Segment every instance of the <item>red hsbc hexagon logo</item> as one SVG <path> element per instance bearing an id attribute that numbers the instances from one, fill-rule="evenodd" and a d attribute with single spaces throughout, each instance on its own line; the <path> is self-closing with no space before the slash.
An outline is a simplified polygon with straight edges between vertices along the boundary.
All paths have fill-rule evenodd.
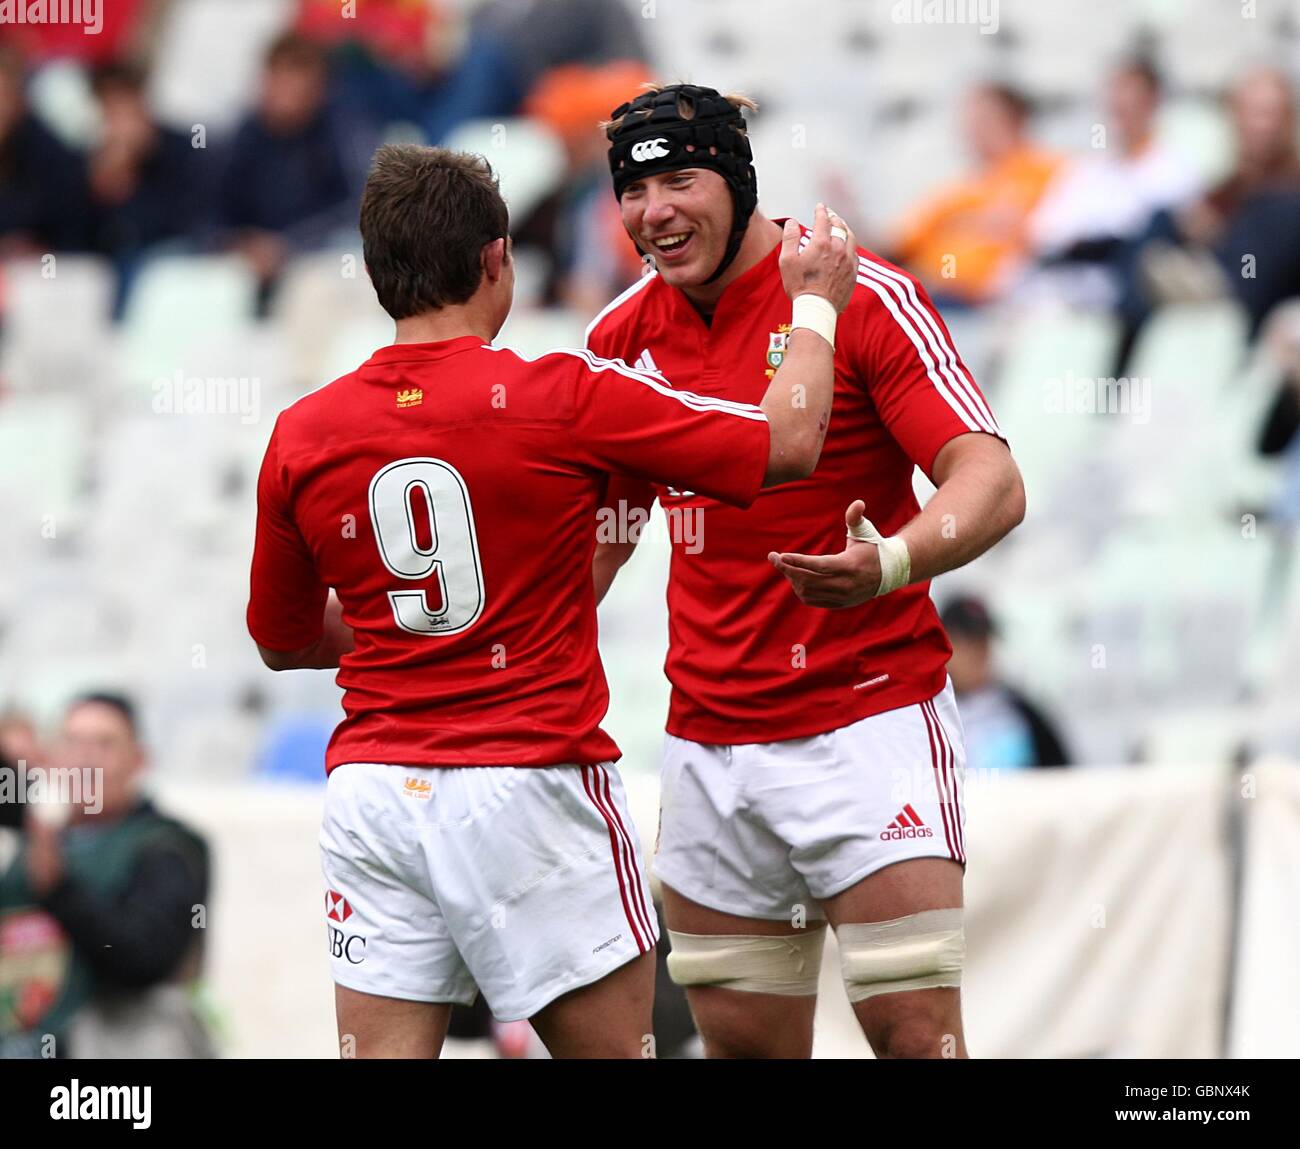
<path id="1" fill-rule="evenodd" d="M 344 922 L 351 916 L 353 911 L 351 906 L 343 895 L 333 890 L 327 890 L 325 896 L 325 902 L 328 918 L 333 921 Z"/>

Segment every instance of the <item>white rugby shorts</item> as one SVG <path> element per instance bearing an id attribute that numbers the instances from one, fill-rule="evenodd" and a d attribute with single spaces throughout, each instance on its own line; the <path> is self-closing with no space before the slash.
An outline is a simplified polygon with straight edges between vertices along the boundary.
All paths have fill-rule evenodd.
<path id="1" fill-rule="evenodd" d="M 787 921 L 800 912 L 810 920 L 825 917 L 818 902 L 840 893 L 875 872 L 898 861 L 924 857 L 949 858 L 965 866 L 963 785 L 965 765 L 962 730 L 950 681 L 934 699 L 868 717 L 824 734 L 769 743 L 728 745 L 700 744 L 667 734 L 661 776 L 660 833 L 653 864 L 655 875 L 668 886 L 701 905 L 738 916 Z"/>
<path id="2" fill-rule="evenodd" d="M 338 765 L 329 775 L 320 840 L 329 956 L 335 983 L 366 993 L 408 1000 L 470 1004 L 480 988 L 498 1020 L 526 1019 L 566 992 L 596 981 L 655 946 L 659 933 L 637 838 L 614 766 L 416 768 L 370 763 Z"/>

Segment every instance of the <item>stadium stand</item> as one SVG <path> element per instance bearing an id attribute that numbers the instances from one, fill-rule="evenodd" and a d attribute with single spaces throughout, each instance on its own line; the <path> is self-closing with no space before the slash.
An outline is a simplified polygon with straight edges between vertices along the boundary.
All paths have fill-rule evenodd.
<path id="1" fill-rule="evenodd" d="M 253 270 L 197 233 L 184 250 L 159 254 L 138 271 L 120 324 L 111 321 L 115 279 L 110 263 L 85 253 L 12 253 L 0 266 L 0 514 L 7 529 L 0 571 L 0 703 L 18 703 L 47 723 L 78 690 L 107 681 L 132 690 L 167 781 L 307 780 L 341 708 L 328 674 L 266 674 L 244 629 L 257 469 L 276 414 L 295 398 L 355 367 L 392 335 L 365 277 L 358 240 L 294 256 L 261 317 Z M 957 344 L 982 381 L 1025 475 L 1030 514 L 1004 546 L 934 584 L 935 598 L 978 592 L 1002 620 L 1001 665 L 1064 725 L 1082 772 L 1126 765 L 1222 767 L 1267 756 L 1300 760 L 1300 559 L 1293 527 L 1275 515 L 1284 462 L 1259 456 L 1257 438 L 1284 371 L 1260 346 L 1238 304 L 1223 299 L 1165 304 L 1145 324 L 1121 367 L 1122 323 L 1116 314 L 1021 307 L 1008 298 L 950 316 Z M 881 244 L 906 207 L 965 167 L 953 116 L 970 84 L 994 77 L 1020 85 L 1037 106 L 1033 136 L 1053 149 L 1084 153 L 1097 115 L 1098 80 L 1116 57 L 1142 46 L 1159 64 L 1168 88 L 1159 134 L 1209 182 L 1229 169 L 1233 135 L 1220 99 L 1248 65 L 1280 58 L 1297 78 L 1300 0 L 1260 0 L 1255 20 L 1216 0 L 1098 0 L 1071 6 L 1001 0 L 996 31 L 890 18 L 923 6 L 884 0 L 827 4 L 827 17 L 792 23 L 755 14 L 755 0 L 657 0 L 642 28 L 657 72 L 749 92 L 761 102 L 752 133 L 764 210 L 808 215 L 817 198 L 835 202 L 868 246 Z M 296 18 L 292 0 L 174 0 L 156 34 L 150 90 L 159 120 L 185 131 L 204 124 L 218 165 L 223 136 L 248 109 L 265 45 Z M 611 684 L 610 731 L 624 748 L 624 772 L 648 780 L 657 765 L 668 688 L 663 680 L 665 539 L 653 530 L 601 609 L 602 649 Z M 564 147 L 539 124 L 514 116 L 460 123 L 445 142 L 484 153 L 498 169 L 514 223 L 522 224 L 566 193 Z M 588 315 L 539 304 L 555 253 L 539 247 L 517 251 L 520 303 L 498 341 L 527 355 L 581 343 Z M 69 142 L 93 139 L 93 110 L 76 64 L 38 74 L 31 102 Z M 241 820 L 231 839 L 248 845 L 257 828 Z M 999 1031 L 1000 1048 L 1018 1049 L 1015 1033 Z"/>

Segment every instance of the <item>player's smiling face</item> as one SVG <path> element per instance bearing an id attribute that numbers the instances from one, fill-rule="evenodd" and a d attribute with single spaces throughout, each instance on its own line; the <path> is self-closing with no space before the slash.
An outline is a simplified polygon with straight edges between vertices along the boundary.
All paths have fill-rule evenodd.
<path id="1" fill-rule="evenodd" d="M 645 177 L 626 185 L 620 204 L 624 226 L 644 251 L 651 252 L 661 275 L 670 286 L 684 288 L 703 284 L 722 260 L 731 230 L 733 207 L 730 190 L 724 178 L 710 169 L 690 168 Z"/>

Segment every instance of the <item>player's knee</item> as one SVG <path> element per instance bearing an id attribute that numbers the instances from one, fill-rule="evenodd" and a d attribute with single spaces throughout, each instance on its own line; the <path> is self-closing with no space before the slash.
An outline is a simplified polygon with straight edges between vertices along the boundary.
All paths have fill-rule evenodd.
<path id="1" fill-rule="evenodd" d="M 793 935 L 703 935 L 669 932 L 673 948 L 667 963 L 671 980 L 687 990 L 695 1020 L 709 1058 L 799 1058 L 811 1055 L 812 1017 L 826 931 L 820 928 Z M 752 998 L 752 994 L 772 995 L 761 1003 Z M 737 993 L 716 993 L 723 988 Z"/>
<path id="2" fill-rule="evenodd" d="M 815 995 L 826 931 L 820 928 L 791 935 L 706 935 L 669 932 L 672 948 L 667 960 L 668 972 L 675 984 L 684 987 L 715 987 L 747 992 L 799 997 Z"/>
<path id="3" fill-rule="evenodd" d="M 883 922 L 843 924 L 837 930 L 842 974 L 850 1002 L 857 1003 L 882 994 L 943 987 L 959 987 L 965 952 L 963 911 L 959 908 L 929 910 Z"/>
<path id="4" fill-rule="evenodd" d="M 936 1018 L 924 1015 L 911 1015 L 887 1021 L 868 1036 L 876 1056 L 881 1059 L 939 1059 L 957 1057 L 960 1049 L 958 1037 Z"/>
<path id="5" fill-rule="evenodd" d="M 693 1019 L 703 1043 L 705 1056 L 711 1059 L 803 1059 L 811 1056 L 813 1037 L 813 1018 L 816 996 L 757 997 L 750 993 L 728 993 L 711 986 L 694 986 L 687 990 Z"/>

